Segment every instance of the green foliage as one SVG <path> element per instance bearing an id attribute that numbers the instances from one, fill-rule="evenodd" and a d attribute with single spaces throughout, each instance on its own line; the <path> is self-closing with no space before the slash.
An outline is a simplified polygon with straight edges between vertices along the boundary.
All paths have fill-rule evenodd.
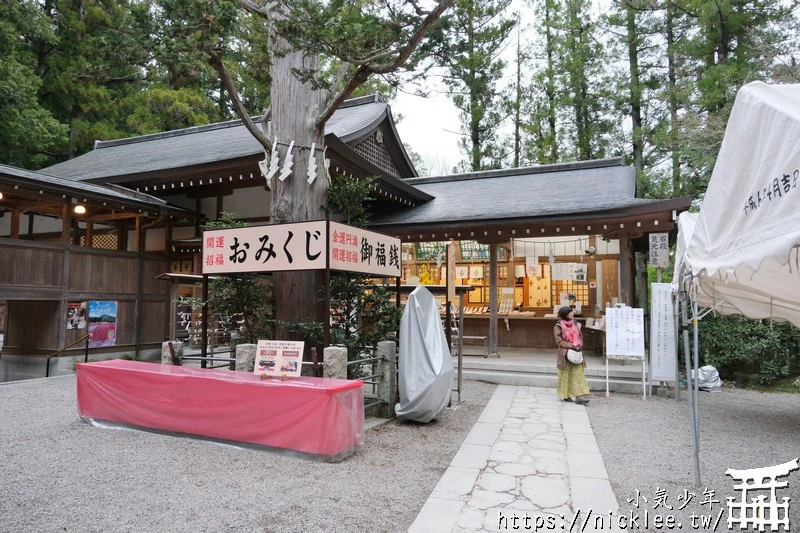
<path id="1" fill-rule="evenodd" d="M 331 329 L 331 344 L 344 345 L 348 350 L 348 360 L 361 359 L 368 347 L 374 347 L 377 342 L 391 338 L 398 328 L 401 312 L 393 303 L 393 293 L 386 286 L 373 284 L 366 276 L 335 272 L 331 276 L 331 307 L 337 310 L 341 318 L 339 325 Z M 351 178 L 340 176 L 333 179 L 330 186 L 326 208 L 330 214 L 343 217 L 347 224 L 359 227 L 365 227 L 369 220 L 368 204 L 372 190 L 373 178 Z M 358 369 L 351 365 L 348 369 L 348 377 L 357 377 Z"/>
<path id="2" fill-rule="evenodd" d="M 369 204 L 372 200 L 371 196 L 376 178 L 372 177 L 362 178 L 354 178 L 341 175 L 333 177 L 329 188 L 327 202 L 324 209 L 331 215 L 341 217 L 343 223 L 357 227 L 366 227 L 369 219 Z"/>
<path id="3" fill-rule="evenodd" d="M 255 343 L 260 339 L 272 339 L 275 325 L 273 315 L 274 299 L 272 284 L 257 274 L 239 273 L 215 277 L 209 281 L 209 298 L 207 302 L 210 316 L 216 316 L 221 326 L 228 331 L 238 330 L 244 343 Z M 218 220 L 210 221 L 203 225 L 203 229 L 221 229 L 243 227 L 248 225 L 235 218 L 234 214 L 222 212 Z M 185 300 L 194 308 L 202 307 L 203 301 L 199 297 Z"/>
<path id="4" fill-rule="evenodd" d="M 52 154 L 66 144 L 67 128 L 56 120 L 48 109 L 39 101 L 38 94 L 42 84 L 37 74 L 37 49 L 29 43 L 37 42 L 44 46 L 55 46 L 57 38 L 36 3 L 31 1 L 0 2 L 0 162 L 27 168 L 38 168 L 51 161 Z"/>
<path id="5" fill-rule="evenodd" d="M 798 342 L 800 331 L 789 324 L 783 323 L 771 323 L 767 320 L 751 320 L 741 316 L 724 316 L 710 315 L 699 322 L 701 359 L 707 364 L 715 366 L 719 371 L 721 376 L 728 379 L 738 373 L 757 373 L 762 384 L 768 384 L 795 371 L 800 365 L 800 346 Z"/>
<path id="6" fill-rule="evenodd" d="M 136 93 L 127 99 L 123 105 L 131 107 L 124 124 L 133 132 L 141 135 L 173 130 L 211 123 L 216 116 L 217 111 L 213 102 L 204 94 L 198 90 L 189 88 L 171 89 L 166 87 L 152 86 L 146 90 Z"/>
<path id="7" fill-rule="evenodd" d="M 503 116 L 501 112 L 499 84 L 506 64 L 498 56 L 516 22 L 508 10 L 511 0 L 456 0 L 454 7 L 440 21 L 432 36 L 436 43 L 432 48 L 437 62 L 446 69 L 445 82 L 452 100 L 461 113 L 463 135 L 459 146 L 467 157 L 462 166 L 471 171 L 499 168 L 507 153 L 505 144 L 498 139 L 498 132 Z"/>

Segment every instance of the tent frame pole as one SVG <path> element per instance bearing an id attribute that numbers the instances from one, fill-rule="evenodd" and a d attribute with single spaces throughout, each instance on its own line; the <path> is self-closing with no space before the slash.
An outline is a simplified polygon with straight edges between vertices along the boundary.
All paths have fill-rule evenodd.
<path id="1" fill-rule="evenodd" d="M 695 421 L 696 415 L 696 411 L 694 407 L 695 399 L 691 375 L 691 369 L 687 309 L 688 292 L 684 289 L 680 294 L 681 312 L 682 318 L 681 323 L 681 327 L 683 334 L 684 356 L 687 384 L 687 393 L 691 416 L 691 426 L 692 448 L 695 487 L 700 487 L 699 451 L 697 431 L 698 427 Z"/>

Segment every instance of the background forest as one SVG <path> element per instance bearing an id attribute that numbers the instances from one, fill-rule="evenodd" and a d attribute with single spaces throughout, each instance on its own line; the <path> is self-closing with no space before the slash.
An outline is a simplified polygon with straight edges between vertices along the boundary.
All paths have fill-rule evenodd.
<path id="1" fill-rule="evenodd" d="M 432 81 L 445 88 L 461 114 L 461 145 L 463 159 L 455 170 L 470 171 L 623 155 L 638 170 L 640 196 L 664 198 L 704 192 L 736 91 L 750 80 L 796 83 L 800 74 L 796 61 L 798 46 L 797 3 L 777 0 L 635 0 L 594 2 L 589 0 L 456 0 L 422 46 L 423 60 L 410 64 L 406 71 L 376 77 L 358 89 L 357 95 L 379 90 L 391 99 L 398 86 L 408 91 Z M 247 110 L 258 116 L 269 103 L 269 45 L 264 21 L 227 0 L 13 0 L 0 6 L 0 162 L 35 169 L 87 152 L 95 141 L 164 131 L 237 118 L 218 77 L 202 50 L 210 44 L 224 57 Z M 360 0 L 374 8 L 375 0 Z"/>

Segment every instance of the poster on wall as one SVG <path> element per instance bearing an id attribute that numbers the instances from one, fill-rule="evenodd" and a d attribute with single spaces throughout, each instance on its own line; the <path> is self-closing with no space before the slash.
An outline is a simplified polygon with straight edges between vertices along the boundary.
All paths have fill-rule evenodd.
<path id="1" fill-rule="evenodd" d="M 526 276 L 531 277 L 541 276 L 538 256 L 530 256 L 525 258 L 526 262 Z"/>
<path id="2" fill-rule="evenodd" d="M 677 354 L 675 317 L 673 312 L 672 293 L 672 286 L 668 283 L 652 283 L 651 288 L 651 308 L 650 359 L 651 381 L 674 382 L 676 378 Z"/>
<path id="3" fill-rule="evenodd" d="M 573 276 L 574 274 L 573 280 L 577 282 L 587 282 L 587 265 L 583 263 L 576 263 L 574 266 Z"/>
<path id="4" fill-rule="evenodd" d="M 66 330 L 82 330 L 86 329 L 87 307 L 87 302 L 68 302 L 67 305 Z"/>
<path id="5" fill-rule="evenodd" d="M 116 345 L 116 335 L 117 301 L 88 301 L 88 331 L 91 336 L 89 340 L 89 347 L 92 348 L 112 346 Z"/>
<path id="6" fill-rule="evenodd" d="M 304 341 L 259 340 L 257 346 L 256 356 L 254 368 L 254 374 L 258 375 L 275 376 L 300 376 L 302 368 L 302 360 L 304 348 Z"/>

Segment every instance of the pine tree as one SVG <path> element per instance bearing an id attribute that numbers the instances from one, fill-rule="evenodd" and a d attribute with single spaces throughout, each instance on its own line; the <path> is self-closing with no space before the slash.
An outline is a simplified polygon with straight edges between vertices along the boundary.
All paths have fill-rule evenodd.
<path id="1" fill-rule="evenodd" d="M 499 84 L 505 64 L 498 56 L 516 22 L 506 13 L 511 0 L 457 0 L 451 12 L 443 18 L 440 35 L 442 40 L 436 52 L 436 59 L 445 69 L 445 80 L 454 103 L 460 111 L 465 135 L 460 142 L 461 149 L 468 155 L 467 169 L 473 171 L 499 167 L 506 154 L 497 140 L 500 123 L 504 117 L 501 113 Z"/>

